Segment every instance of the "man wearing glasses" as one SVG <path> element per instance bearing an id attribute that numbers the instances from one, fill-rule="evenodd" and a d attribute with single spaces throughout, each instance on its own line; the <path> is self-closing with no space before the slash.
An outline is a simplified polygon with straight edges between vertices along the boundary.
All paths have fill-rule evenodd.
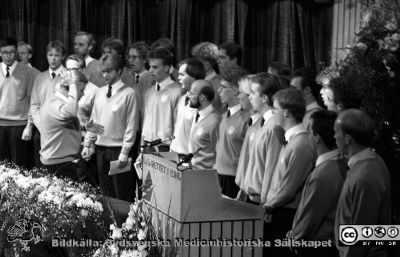
<path id="1" fill-rule="evenodd" d="M 12 38 L 6 38 L 0 41 L 0 52 L 2 60 L 1 65 L 0 79 L 0 161 L 9 161 L 24 167 L 28 167 L 28 142 L 31 138 L 31 129 L 33 125 L 28 119 L 29 105 L 31 92 L 35 77 L 32 69 L 25 65 L 21 64 L 16 61 L 17 42 Z"/>
<path id="2" fill-rule="evenodd" d="M 235 179 L 240 153 L 246 132 L 247 128 L 247 122 L 249 118 L 249 113 L 241 108 L 238 97 L 239 91 L 238 81 L 247 74 L 246 71 L 239 67 L 235 67 L 222 74 L 222 80 L 218 91 L 222 104 L 226 104 L 228 106 L 228 110 L 222 114 L 222 119 L 219 127 L 218 138 L 216 149 L 217 155 L 216 162 L 214 167 L 218 172 L 219 181 L 223 194 L 232 198 L 236 198 L 239 188 L 235 183 Z"/>

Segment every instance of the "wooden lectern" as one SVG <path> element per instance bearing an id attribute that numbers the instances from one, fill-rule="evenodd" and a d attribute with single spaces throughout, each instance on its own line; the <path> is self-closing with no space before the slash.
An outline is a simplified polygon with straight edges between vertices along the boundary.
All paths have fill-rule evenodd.
<path id="1" fill-rule="evenodd" d="M 160 238 L 171 242 L 171 247 L 164 247 L 163 256 L 198 257 L 250 256 L 255 257 L 262 256 L 262 247 L 255 246 L 263 238 L 263 208 L 229 199 L 222 198 L 216 170 L 196 170 L 188 169 L 184 171 L 178 171 L 176 163 L 152 154 L 143 154 L 143 184 L 152 185 L 143 197 L 147 203 L 153 219 L 153 224 Z"/>

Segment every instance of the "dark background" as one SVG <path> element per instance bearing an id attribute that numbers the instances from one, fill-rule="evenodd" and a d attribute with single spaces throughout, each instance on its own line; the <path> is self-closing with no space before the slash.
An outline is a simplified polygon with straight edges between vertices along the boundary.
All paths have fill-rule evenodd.
<path id="1" fill-rule="evenodd" d="M 318 3 L 312 0 L 298 1 L 290 0 L 144 0 L 0 0 L 0 37 L 10 36 L 30 43 L 34 50 L 32 64 L 41 70 L 47 69 L 46 46 L 49 41 L 58 39 L 65 43 L 68 53 L 73 53 L 73 39 L 76 32 L 82 30 L 93 33 L 97 42 L 94 57 L 100 57 L 100 45 L 105 38 L 110 36 L 122 39 L 127 44 L 141 40 L 151 43 L 159 37 L 170 37 L 176 45 L 178 60 L 188 56 L 192 46 L 201 41 L 208 41 L 219 44 L 225 41 L 234 41 L 241 44 L 244 49 L 243 65 L 252 72 L 266 71 L 269 62 L 278 60 L 286 62 L 294 68 L 307 65 L 319 70 L 321 62 L 329 61 L 333 18 L 333 3 Z"/>

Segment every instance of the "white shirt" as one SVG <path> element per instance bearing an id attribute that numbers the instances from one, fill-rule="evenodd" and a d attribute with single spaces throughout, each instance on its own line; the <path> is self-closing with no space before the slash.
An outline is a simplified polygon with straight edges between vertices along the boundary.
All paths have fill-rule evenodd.
<path id="1" fill-rule="evenodd" d="M 231 116 L 233 115 L 239 111 L 241 110 L 241 106 L 242 105 L 238 104 L 232 107 L 228 107 L 229 112 L 230 110 L 230 114 Z"/>
<path id="2" fill-rule="evenodd" d="M 293 138 L 296 135 L 300 133 L 306 132 L 306 130 L 304 128 L 302 123 L 299 124 L 294 126 L 285 132 L 285 139 L 288 143 L 292 137 Z"/>
<path id="3" fill-rule="evenodd" d="M 163 89 L 174 82 L 170 77 L 169 75 L 167 78 L 160 82 L 156 82 L 156 86 L 158 83 L 160 87 L 160 90 Z"/>
<path id="4" fill-rule="evenodd" d="M 124 84 L 120 78 L 118 81 L 111 85 L 112 89 L 111 87 L 111 92 L 112 96 L 116 94 L 119 89 L 123 87 L 121 86 L 124 86 Z M 110 85 L 106 85 L 107 87 Z"/>
<path id="5" fill-rule="evenodd" d="M 264 122 L 265 123 L 266 123 L 270 120 L 269 119 L 273 118 L 274 115 L 273 114 L 271 109 L 269 110 L 263 114 Z"/>
<path id="6" fill-rule="evenodd" d="M 306 106 L 306 112 L 307 112 L 313 109 L 320 108 L 320 107 L 317 102 L 316 103 L 315 101 L 311 103 Z"/>
<path id="7" fill-rule="evenodd" d="M 335 150 L 327 152 L 319 156 L 318 157 L 316 161 L 316 167 L 323 163 L 324 162 L 331 160 L 338 160 L 341 156 L 341 154 L 338 149 L 335 149 Z"/>
<path id="8" fill-rule="evenodd" d="M 11 75 L 16 67 L 17 63 L 15 60 L 11 66 L 9 66 L 9 74 Z M 6 76 L 7 72 L 7 65 L 3 62 L 2 61 L 1 66 L 4 76 Z"/>
<path id="9" fill-rule="evenodd" d="M 250 117 L 252 121 L 252 124 L 255 124 L 261 116 L 260 113 L 256 112 L 257 113 L 252 114 Z"/>
<path id="10" fill-rule="evenodd" d="M 367 148 L 349 158 L 348 165 L 350 169 L 354 167 L 357 162 L 361 161 L 366 159 L 375 158 L 375 155 L 373 151 L 370 150 L 372 149 Z"/>
<path id="11" fill-rule="evenodd" d="M 217 76 L 216 72 L 213 70 L 212 73 L 208 74 L 205 78 L 205 80 L 209 81 L 213 79 L 213 78 Z"/>
<path id="12" fill-rule="evenodd" d="M 90 64 L 89 63 L 93 61 L 94 60 L 89 54 L 85 59 L 85 63 L 86 67 Z"/>
<path id="13" fill-rule="evenodd" d="M 55 77 L 59 76 L 61 73 L 61 71 L 64 71 L 64 69 L 63 65 L 60 65 L 56 70 L 52 70 L 51 68 L 48 69 L 50 77 L 50 78 L 54 78 L 52 77 L 52 73 L 55 73 L 56 76 Z"/>

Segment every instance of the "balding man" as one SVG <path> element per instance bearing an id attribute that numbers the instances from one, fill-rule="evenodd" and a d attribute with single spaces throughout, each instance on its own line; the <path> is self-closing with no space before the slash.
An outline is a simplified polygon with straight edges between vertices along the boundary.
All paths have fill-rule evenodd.
<path id="1" fill-rule="evenodd" d="M 85 66 L 86 68 L 84 73 L 89 79 L 89 76 L 93 73 L 97 71 L 98 61 L 90 56 L 90 53 L 93 52 L 96 44 L 96 42 L 92 34 L 89 33 L 84 31 L 81 31 L 76 33 L 74 40 L 74 50 L 75 54 L 80 55 L 85 61 Z"/>
<path id="2" fill-rule="evenodd" d="M 339 225 L 346 224 L 346 225 L 367 224 L 376 225 L 391 224 L 391 185 L 389 172 L 384 162 L 379 155 L 370 149 L 374 132 L 373 122 L 369 116 L 360 110 L 354 109 L 349 109 L 339 113 L 334 125 L 335 137 L 336 143 L 340 151 L 345 154 L 348 161 L 349 168 L 338 203 L 335 222 L 335 236 L 337 243 L 339 239 Z M 382 247 L 357 247 L 348 246 L 344 247 L 338 247 L 341 257 L 376 256 L 387 256 L 386 250 Z"/>
<path id="3" fill-rule="evenodd" d="M 216 152 L 216 147 L 218 128 L 220 117 L 217 111 L 213 108 L 212 103 L 215 93 L 210 82 L 205 80 L 198 80 L 193 83 L 190 92 L 189 90 L 190 107 L 197 109 L 190 133 L 189 146 L 189 152 L 195 153 L 192 162 L 193 168 L 198 169 L 212 169 L 215 162 Z"/>

